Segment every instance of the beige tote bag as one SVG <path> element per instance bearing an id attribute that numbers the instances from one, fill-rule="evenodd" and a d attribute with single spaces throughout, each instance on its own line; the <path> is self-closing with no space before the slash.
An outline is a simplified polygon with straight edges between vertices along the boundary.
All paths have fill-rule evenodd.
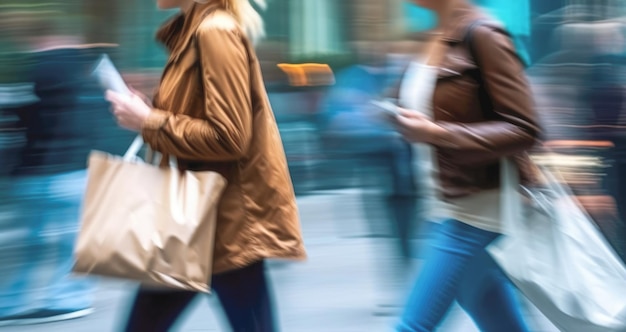
<path id="1" fill-rule="evenodd" d="M 202 292 L 209 292 L 211 275 L 217 210 L 220 198 L 226 186 L 226 180 L 216 172 L 205 172 L 179 171 L 171 162 L 168 168 L 160 168 L 144 162 L 136 156 L 143 145 L 142 137 L 138 136 L 123 158 L 96 151 L 90 154 L 88 168 L 88 182 L 83 204 L 82 223 L 75 249 L 76 262 L 73 269 L 75 273 L 126 279 L 137 281 L 145 285 Z"/>

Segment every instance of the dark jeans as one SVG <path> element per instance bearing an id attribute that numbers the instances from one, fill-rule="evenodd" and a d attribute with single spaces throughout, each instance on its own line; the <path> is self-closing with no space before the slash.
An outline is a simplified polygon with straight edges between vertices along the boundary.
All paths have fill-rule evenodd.
<path id="1" fill-rule="evenodd" d="M 377 185 L 390 188 L 385 192 L 391 192 L 385 199 L 385 206 L 388 213 L 390 230 L 397 243 L 398 253 L 403 258 L 408 260 L 415 256 L 411 248 L 411 240 L 421 220 L 419 208 L 415 177 L 412 160 L 418 156 L 413 156 L 413 151 L 410 144 L 398 137 L 387 139 L 384 150 L 358 156 L 363 163 L 369 167 L 362 167 L 364 174 L 360 175 L 365 183 L 371 181 L 375 182 L 386 176 L 390 178 L 390 187 L 378 182 Z M 368 204 L 366 192 L 364 199 L 365 214 L 371 224 L 379 223 L 377 211 L 370 211 L 377 206 Z"/>
<path id="2" fill-rule="evenodd" d="M 450 220 L 437 227 L 437 234 L 428 250 L 426 259 L 412 292 L 398 328 L 397 332 L 430 332 L 435 330 L 442 320 L 456 299 L 482 332 L 528 332 L 516 300 L 513 286 L 489 255 L 485 249 L 499 234 L 482 230 L 454 220 Z"/>
<path id="3" fill-rule="evenodd" d="M 230 324 L 232 331 L 237 332 L 273 332 L 278 330 L 275 325 L 268 283 L 265 275 L 263 262 L 258 262 L 241 269 L 212 276 L 212 288 L 218 296 Z M 192 301 L 198 293 L 182 291 L 172 291 L 140 289 L 136 296 L 125 328 L 126 332 L 168 332 L 180 315 Z"/>
<path id="4" fill-rule="evenodd" d="M 395 240 L 398 254 L 408 260 L 415 254 L 411 252 L 410 238 L 416 230 L 421 219 L 418 203 L 418 194 L 412 160 L 420 156 L 414 156 L 411 145 L 399 135 L 393 132 L 380 130 L 379 132 L 366 132 L 358 134 L 339 132 L 322 132 L 322 141 L 327 154 L 331 161 L 329 169 L 325 170 L 324 174 L 332 174 L 338 170 L 351 170 L 349 177 L 356 175 L 361 188 L 371 188 L 382 189 L 386 194 L 385 203 L 385 216 L 388 220 L 381 219 L 378 205 L 371 203 L 372 195 L 366 191 L 363 196 L 365 216 L 376 237 L 380 235 L 376 231 L 381 222 L 385 223 L 383 227 L 385 236 L 392 235 Z M 336 161 L 343 161 L 344 165 L 337 165 Z"/>

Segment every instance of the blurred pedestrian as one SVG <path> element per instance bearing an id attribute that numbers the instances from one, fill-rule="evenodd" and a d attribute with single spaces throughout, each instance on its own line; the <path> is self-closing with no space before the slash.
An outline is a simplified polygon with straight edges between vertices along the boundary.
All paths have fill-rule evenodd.
<path id="1" fill-rule="evenodd" d="M 369 227 L 369 237 L 384 238 L 383 243 L 393 241 L 391 250 L 378 250 L 377 261 L 384 266 L 380 270 L 378 307 L 375 314 L 390 314 L 388 307 L 397 308 L 401 306 L 398 293 L 404 291 L 416 253 L 412 244 L 416 234 L 419 220 L 418 197 L 412 163 L 414 156 L 410 144 L 394 130 L 393 126 L 375 110 L 370 101 L 381 98 L 394 76 L 387 60 L 385 47 L 379 43 L 367 45 L 357 45 L 358 63 L 342 70 L 336 76 L 336 82 L 330 89 L 324 99 L 320 129 L 325 152 L 329 157 L 330 168 L 336 167 L 340 163 L 345 163 L 342 168 L 352 170 L 351 174 L 355 176 L 360 190 L 363 213 Z"/>
<path id="2" fill-rule="evenodd" d="M 413 0 L 416 4 L 433 10 L 438 16 L 438 25 L 428 46 L 425 59 L 415 60 L 406 72 L 399 90 L 400 114 L 392 119 L 406 139 L 414 143 L 422 158 L 430 164 L 420 176 L 429 178 L 430 195 L 425 200 L 428 219 L 440 223 L 426 253 L 424 262 L 397 330 L 411 332 L 434 331 L 456 299 L 482 331 L 527 331 L 510 283 L 484 249 L 501 234 L 500 205 L 500 158 L 507 157 L 515 160 L 523 183 L 530 183 L 534 175 L 526 152 L 535 144 L 539 133 L 538 121 L 522 64 L 507 33 L 497 24 L 465 0 Z"/>
<path id="3" fill-rule="evenodd" d="M 2 244 L 0 271 L 0 325 L 42 323 L 81 317 L 92 313 L 93 281 L 72 276 L 70 272 L 73 264 L 73 248 L 79 225 L 79 211 L 86 178 L 86 159 L 94 140 L 92 114 L 99 109 L 81 102 L 83 89 L 89 82 L 89 67 L 96 58 L 90 53 L 91 47 L 83 44 L 80 36 L 57 30 L 56 22 L 62 18 L 59 13 L 44 12 L 27 14 L 22 20 L 27 22 L 28 32 L 20 36 L 29 51 L 25 54 L 29 59 L 22 81 L 32 85 L 36 101 L 9 109 L 19 119 L 19 126 L 25 130 L 26 142 L 18 153 L 16 165 L 8 170 L 9 176 L 1 193 L 6 215 L 1 221 L 0 230 L 7 238 Z"/>
<path id="4" fill-rule="evenodd" d="M 593 140 L 606 140 L 612 142 L 615 147 L 608 153 L 604 152 L 605 158 L 609 165 L 607 177 L 603 184 L 603 188 L 614 198 L 619 220 L 611 225 L 611 234 L 605 234 L 622 258 L 626 260 L 626 134 L 624 130 L 626 126 L 626 45 L 624 33 L 624 25 L 620 22 L 598 22 L 590 24 L 595 29 L 593 53 L 589 75 L 585 76 L 586 83 L 584 88 L 587 92 L 585 96 L 593 116 L 593 121 L 590 132 Z"/>
<path id="5" fill-rule="evenodd" d="M 260 332 L 277 331 L 265 261 L 272 258 L 305 259 L 295 198 L 279 133 L 266 93 L 258 61 L 252 43 L 262 35 L 262 19 L 248 0 L 156 0 L 161 9 L 178 8 L 182 11 L 160 29 L 157 36 L 171 53 L 152 107 L 143 96 L 133 95 L 130 99 L 109 90 L 106 97 L 112 102 L 114 115 L 122 127 L 139 132 L 152 149 L 163 155 L 166 164 L 171 156 L 176 158 L 180 169 L 219 172 L 229 181 L 218 210 L 213 269 L 212 288 L 218 296 L 233 331 Z M 143 286 L 135 296 L 124 330 L 135 332 L 168 331 L 197 294 L 192 292 L 148 289 Z"/>

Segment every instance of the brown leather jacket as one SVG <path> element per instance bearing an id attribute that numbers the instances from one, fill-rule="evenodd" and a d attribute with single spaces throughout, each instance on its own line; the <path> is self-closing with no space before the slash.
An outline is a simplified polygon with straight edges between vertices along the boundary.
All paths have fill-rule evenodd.
<path id="1" fill-rule="evenodd" d="M 162 27 L 157 35 L 171 53 L 154 100 L 155 108 L 145 124 L 142 134 L 146 142 L 155 150 L 163 153 L 165 162 L 170 154 L 178 158 L 179 168 L 193 170 L 209 170 L 219 172 L 229 181 L 219 206 L 214 261 L 214 274 L 242 267 L 265 258 L 304 259 L 305 255 L 295 198 L 277 125 L 267 97 L 258 61 L 254 49 L 232 16 L 213 1 L 207 4 L 195 4 L 189 13 L 177 16 Z"/>
<path id="2" fill-rule="evenodd" d="M 444 33 L 443 39 L 449 46 L 440 66 L 433 102 L 433 110 L 436 123 L 446 130 L 446 134 L 434 142 L 438 157 L 440 181 L 444 197 L 459 197 L 483 190 L 497 188 L 499 184 L 499 160 L 503 157 L 512 157 L 518 165 L 522 184 L 535 181 L 535 170 L 526 152 L 536 143 L 540 133 L 539 122 L 523 67 L 509 38 L 499 25 L 485 22 L 474 29 L 472 35 L 473 53 L 465 41 L 468 29 L 475 21 L 488 19 L 477 8 L 468 5 L 455 8 L 453 23 Z"/>

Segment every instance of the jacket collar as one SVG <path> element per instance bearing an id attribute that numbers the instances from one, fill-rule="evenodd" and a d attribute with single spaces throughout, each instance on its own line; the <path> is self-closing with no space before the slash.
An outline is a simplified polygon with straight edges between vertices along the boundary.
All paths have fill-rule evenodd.
<path id="1" fill-rule="evenodd" d="M 457 43 L 464 40 L 469 26 L 477 20 L 487 20 L 487 16 L 477 7 L 470 4 L 464 3 L 456 6 L 452 13 L 452 15 L 448 25 L 444 30 L 442 39 L 447 42 L 452 43 Z"/>
<path id="2" fill-rule="evenodd" d="M 175 15 L 163 24 L 158 30 L 156 34 L 157 41 L 164 45 L 170 53 L 171 59 L 175 61 L 179 58 L 183 50 L 192 42 L 194 34 L 204 19 L 211 13 L 220 8 L 219 2 L 213 1 L 209 1 L 207 4 L 194 3 L 188 13 L 180 13 Z"/>

